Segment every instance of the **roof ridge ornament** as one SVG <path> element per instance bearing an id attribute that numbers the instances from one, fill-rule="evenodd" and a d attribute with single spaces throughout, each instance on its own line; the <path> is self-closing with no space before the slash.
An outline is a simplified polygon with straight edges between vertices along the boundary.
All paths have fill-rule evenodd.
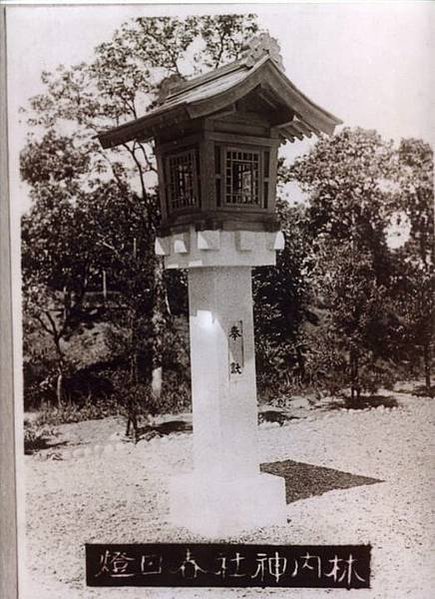
<path id="1" fill-rule="evenodd" d="M 186 82 L 186 79 L 181 75 L 177 73 L 173 73 L 168 76 L 162 79 L 158 86 L 157 95 L 157 103 L 162 104 L 166 99 L 169 96 L 176 91 L 180 84 Z"/>
<path id="2" fill-rule="evenodd" d="M 280 46 L 277 40 L 264 31 L 249 40 L 244 48 L 242 59 L 245 65 L 252 68 L 259 60 L 265 56 L 269 56 L 278 67 L 283 71 L 284 71 L 283 59 Z"/>

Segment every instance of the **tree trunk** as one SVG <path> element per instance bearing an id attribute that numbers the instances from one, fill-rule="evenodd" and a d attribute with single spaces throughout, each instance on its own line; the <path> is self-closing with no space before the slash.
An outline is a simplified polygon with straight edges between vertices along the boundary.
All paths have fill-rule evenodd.
<path id="1" fill-rule="evenodd" d="M 359 377 L 359 359 L 358 352 L 355 352 L 355 379 L 356 397 L 356 401 L 358 405 L 360 403 L 361 393 L 361 389 Z"/>
<path id="2" fill-rule="evenodd" d="M 56 390 L 57 404 L 59 409 L 61 407 L 63 403 L 64 391 L 63 378 L 64 380 L 63 374 L 60 370 L 57 377 L 56 386 Z"/>
<path id="3" fill-rule="evenodd" d="M 133 385 L 138 383 L 139 370 L 138 367 L 138 358 L 137 335 L 137 315 L 133 310 L 130 315 L 130 354 L 129 358 L 130 376 L 130 381 Z"/>
<path id="4" fill-rule="evenodd" d="M 428 391 L 431 387 L 431 351 L 430 344 L 426 342 L 423 349 L 424 365 L 425 381 L 425 385 Z"/>
<path id="5" fill-rule="evenodd" d="M 161 366 L 152 369 L 151 382 L 151 387 L 153 395 L 158 398 L 161 396 L 162 388 L 162 378 L 163 370 Z"/>
<path id="6" fill-rule="evenodd" d="M 58 408 L 62 407 L 64 396 L 64 376 L 65 366 L 64 357 L 61 349 L 59 336 L 56 336 L 54 339 L 57 355 L 58 356 L 57 367 L 58 373 L 56 383 L 56 395 Z"/>
<path id="7" fill-rule="evenodd" d="M 136 410 L 136 407 L 133 405 L 131 397 L 128 400 L 127 415 L 126 436 L 128 437 L 133 433 L 136 442 L 138 437 L 138 422 Z M 133 432 L 131 430 L 132 427 Z"/>
<path id="8" fill-rule="evenodd" d="M 137 315 L 133 310 L 130 316 L 130 332 L 131 338 L 129 362 L 130 374 L 130 386 L 137 385 L 139 377 L 137 335 Z M 128 392 L 125 398 L 126 402 L 127 414 L 126 437 L 131 436 L 131 428 L 132 426 L 135 439 L 137 438 L 137 432 L 138 428 L 137 423 L 137 407 L 133 393 L 132 387 Z"/>
<path id="9" fill-rule="evenodd" d="M 130 357 L 130 380 L 132 384 L 137 384 L 138 380 L 138 352 L 136 348 L 132 348 L 132 353 Z"/>
<path id="10" fill-rule="evenodd" d="M 358 361 L 358 355 L 356 350 L 353 347 L 350 351 L 350 355 L 349 359 L 350 363 L 351 391 L 351 401 L 353 405 L 356 399 L 357 404 L 360 399 L 361 388 L 360 387 L 358 377 L 359 372 Z"/>
<path id="11" fill-rule="evenodd" d="M 305 381 L 306 376 L 305 367 L 305 360 L 301 350 L 299 346 L 297 346 L 296 349 L 296 354 L 298 366 L 299 376 L 299 385 L 301 385 L 303 381 Z"/>
<path id="12" fill-rule="evenodd" d="M 163 277 L 164 270 L 163 261 L 156 257 L 154 272 L 154 296 L 152 322 L 153 330 L 152 361 L 151 385 L 154 396 L 158 398 L 161 396 L 163 375 L 163 337 L 166 327 L 166 322 L 168 314 L 167 294 L 166 287 Z"/>

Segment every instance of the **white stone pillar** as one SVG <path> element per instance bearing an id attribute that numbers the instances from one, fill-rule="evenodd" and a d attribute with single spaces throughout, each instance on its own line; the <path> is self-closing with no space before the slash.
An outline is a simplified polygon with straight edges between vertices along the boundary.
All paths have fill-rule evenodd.
<path id="1" fill-rule="evenodd" d="M 203 476 L 228 480 L 235 480 L 258 473 L 257 438 L 257 413 L 251 279 L 251 267 L 208 267 L 189 270 L 189 312 L 192 388 L 195 471 Z M 232 344 L 237 355 L 229 355 Z"/>
<path id="2" fill-rule="evenodd" d="M 251 265 L 274 264 L 277 234 L 259 233 L 209 232 L 198 234 L 192 230 L 190 234 L 158 240 L 158 251 L 165 256 L 166 266 L 170 268 L 188 268 L 192 391 L 194 462 L 192 472 L 174 477 L 170 482 L 170 520 L 174 524 L 211 537 L 220 537 L 251 528 L 275 524 L 284 524 L 286 519 L 285 483 L 283 478 L 260 472 L 257 444 L 257 409 Z"/>

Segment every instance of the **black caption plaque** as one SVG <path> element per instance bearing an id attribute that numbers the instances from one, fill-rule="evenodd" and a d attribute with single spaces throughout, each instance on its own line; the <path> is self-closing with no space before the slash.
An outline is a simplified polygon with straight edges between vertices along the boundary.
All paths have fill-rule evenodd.
<path id="1" fill-rule="evenodd" d="M 197 544 L 86 544 L 86 575 L 87 585 L 96 587 L 111 586 L 190 587 L 260 587 L 317 588 L 345 588 L 349 589 L 370 588 L 370 559 L 371 547 L 367 545 L 339 545 L 335 546 L 313 545 L 279 545 Z"/>

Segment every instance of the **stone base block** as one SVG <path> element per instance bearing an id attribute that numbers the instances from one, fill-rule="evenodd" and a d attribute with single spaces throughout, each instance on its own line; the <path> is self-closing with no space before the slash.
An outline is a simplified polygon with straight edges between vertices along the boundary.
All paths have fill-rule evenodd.
<path id="1" fill-rule="evenodd" d="M 282 525 L 286 523 L 285 482 L 283 478 L 265 473 L 260 473 L 254 476 L 231 481 L 209 480 L 192 473 L 176 476 L 170 482 L 170 520 L 173 525 L 187 528 L 193 532 L 213 538 L 232 535 L 244 530 L 277 524 Z"/>

